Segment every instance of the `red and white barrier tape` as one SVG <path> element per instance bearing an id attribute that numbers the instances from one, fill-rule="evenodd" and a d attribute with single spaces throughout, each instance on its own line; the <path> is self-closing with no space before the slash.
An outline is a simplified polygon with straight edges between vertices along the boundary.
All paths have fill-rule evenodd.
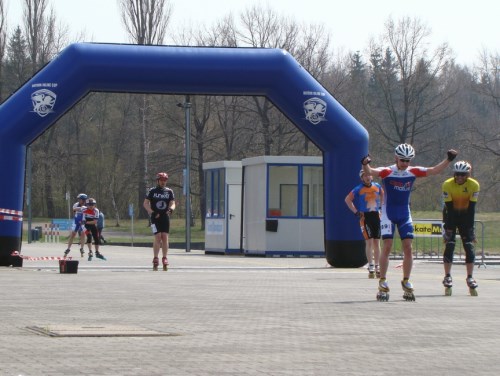
<path id="1" fill-rule="evenodd" d="M 22 213 L 24 212 L 15 210 L 0 208 L 0 213 L 9 214 L 14 215 L 21 216 L 24 214 Z"/>
<path id="2" fill-rule="evenodd" d="M 23 260 L 32 261 L 40 261 L 59 260 L 70 260 L 73 258 L 71 257 L 66 257 L 52 256 L 38 257 L 24 256 L 20 255 L 20 256 Z"/>
<path id="3" fill-rule="evenodd" d="M 0 221 L 3 220 L 17 221 L 21 221 L 24 219 L 21 217 L 12 216 L 6 215 L 0 215 Z"/>
<path id="4" fill-rule="evenodd" d="M 22 258 L 23 260 L 32 261 L 41 261 L 60 260 L 71 260 L 72 258 L 71 256 L 67 257 L 51 256 L 44 256 L 38 257 L 26 256 L 22 255 L 17 251 L 13 251 L 10 256 L 18 256 Z"/>

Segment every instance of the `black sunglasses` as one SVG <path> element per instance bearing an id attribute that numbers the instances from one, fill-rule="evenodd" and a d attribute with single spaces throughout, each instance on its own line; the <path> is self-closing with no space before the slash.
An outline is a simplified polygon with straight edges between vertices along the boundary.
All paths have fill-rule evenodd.
<path id="1" fill-rule="evenodd" d="M 460 172 L 456 172 L 454 175 L 456 176 L 465 177 L 467 174 L 468 173 Z"/>
<path id="2" fill-rule="evenodd" d="M 412 160 L 409 159 L 400 159 L 401 162 L 408 163 Z"/>

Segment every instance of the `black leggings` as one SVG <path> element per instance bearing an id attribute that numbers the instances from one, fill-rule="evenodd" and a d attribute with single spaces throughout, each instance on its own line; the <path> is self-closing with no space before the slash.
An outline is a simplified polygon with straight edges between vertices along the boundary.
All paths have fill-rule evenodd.
<path id="1" fill-rule="evenodd" d="M 87 239 L 87 243 L 91 243 L 92 238 L 93 238 L 95 243 L 98 244 L 99 240 L 98 230 L 97 229 L 96 225 L 88 225 L 86 224 L 85 226 L 88 232 L 87 234 Z M 93 237 L 90 237 L 89 232 L 91 235 Z"/>
<path id="2" fill-rule="evenodd" d="M 455 241 L 458 227 L 458 232 L 460 235 L 464 249 L 466 258 L 465 263 L 474 263 L 475 259 L 475 253 L 474 242 L 475 238 L 474 229 L 466 226 L 462 224 L 457 225 L 459 226 L 452 229 L 445 226 L 445 239 L 446 243 L 445 250 L 443 256 L 443 263 L 452 263 L 455 247 Z"/>

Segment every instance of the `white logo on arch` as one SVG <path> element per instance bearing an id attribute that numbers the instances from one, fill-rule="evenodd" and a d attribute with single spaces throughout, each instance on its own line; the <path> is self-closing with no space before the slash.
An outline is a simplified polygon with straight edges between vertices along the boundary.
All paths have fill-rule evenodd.
<path id="1" fill-rule="evenodd" d="M 55 93 L 50 90 L 46 89 L 41 89 L 32 93 L 31 96 L 33 107 L 33 111 L 37 113 L 39 116 L 44 117 L 53 111 L 57 96 Z"/>
<path id="2" fill-rule="evenodd" d="M 305 101 L 303 105 L 304 110 L 306 119 L 311 123 L 315 125 L 319 124 L 321 122 L 326 120 L 325 116 L 327 108 L 327 103 L 323 100 L 317 97 L 313 97 Z"/>

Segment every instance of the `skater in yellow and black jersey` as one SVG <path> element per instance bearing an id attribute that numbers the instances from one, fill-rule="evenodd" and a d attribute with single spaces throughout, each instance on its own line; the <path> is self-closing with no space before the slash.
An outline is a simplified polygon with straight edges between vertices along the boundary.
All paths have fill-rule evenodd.
<path id="1" fill-rule="evenodd" d="M 467 276 L 466 281 L 470 291 L 471 295 L 477 295 L 477 284 L 473 277 L 473 272 L 475 257 L 475 253 L 474 244 L 476 240 L 474 231 L 475 209 L 480 189 L 479 183 L 474 179 L 470 177 L 472 168 L 469 162 L 465 161 L 457 161 L 453 167 L 454 176 L 446 180 L 442 186 L 444 204 L 443 213 L 443 234 L 445 245 L 445 249 L 443 257 L 445 276 L 443 282 L 446 295 L 451 295 L 452 282 L 451 271 L 455 246 L 455 241 L 457 230 L 462 241 L 466 257 L 465 261 L 466 265 Z"/>

